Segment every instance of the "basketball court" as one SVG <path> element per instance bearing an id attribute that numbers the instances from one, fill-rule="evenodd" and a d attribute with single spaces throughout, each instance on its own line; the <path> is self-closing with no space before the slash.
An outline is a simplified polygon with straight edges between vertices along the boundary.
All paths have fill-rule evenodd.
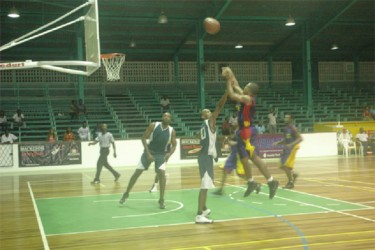
<path id="1" fill-rule="evenodd" d="M 179 190 L 169 190 L 165 202 L 167 207 L 163 211 L 156 206 L 159 194 L 146 192 L 134 192 L 124 205 L 119 205 L 118 201 L 122 194 L 103 195 L 36 199 L 37 211 L 41 219 L 46 236 L 69 234 L 76 234 L 90 232 L 149 227 L 174 226 L 185 224 L 193 224 L 192 219 L 196 209 L 196 196 L 200 189 L 183 189 Z M 263 184 L 263 191 L 257 195 L 252 195 L 251 199 L 243 199 L 244 186 L 228 186 L 225 190 L 227 194 L 223 196 L 210 195 L 210 206 L 216 208 L 212 215 L 217 222 L 221 222 L 245 219 L 261 219 L 267 217 L 275 217 L 285 222 L 288 226 L 292 226 L 291 222 L 284 221 L 281 217 L 293 215 L 304 215 L 329 212 L 343 214 L 365 209 L 372 209 L 372 207 L 328 198 L 292 190 L 280 189 L 276 198 L 272 200 L 268 200 L 268 188 Z M 39 195 L 34 193 L 34 197 Z"/>
<path id="2" fill-rule="evenodd" d="M 12 239 L 2 239 L 2 245 L 7 249 L 14 249 L 14 244 L 21 246 L 31 245 L 31 249 L 58 249 L 62 248 L 77 249 L 117 249 L 121 248 L 132 249 L 328 249 L 334 247 L 341 249 L 356 247 L 362 249 L 371 249 L 375 241 L 375 214 L 374 157 L 328 157 L 319 159 L 299 159 L 297 163 L 300 177 L 294 190 L 279 189 L 273 201 L 268 199 L 268 189 L 263 177 L 255 170 L 255 179 L 262 183 L 262 190 L 258 195 L 254 193 L 248 198 L 243 198 L 245 183 L 235 175 L 228 176 L 223 196 L 217 196 L 209 192 L 208 205 L 212 212 L 210 216 L 216 222 L 212 224 L 200 225 L 193 223 L 196 213 L 199 181 L 197 165 L 187 166 L 176 165 L 170 166 L 166 195 L 166 209 L 162 210 L 157 207 L 158 192 L 152 193 L 148 192 L 154 177 L 153 171 L 146 172 L 141 176 L 129 198 L 122 206 L 118 202 L 134 170 L 130 167 L 118 168 L 122 175 L 118 183 L 114 183 L 109 173 L 103 172 L 101 185 L 90 185 L 95 169 L 80 170 L 29 174 L 25 173 L 13 174 L 1 177 L 2 225 L 9 225 L 6 230 L 15 230 Z M 267 163 L 274 176 L 280 180 L 282 185 L 286 183 L 285 177 L 274 160 Z M 221 169 L 215 167 L 215 180 L 220 179 Z M 21 219 L 18 224 L 10 223 L 16 218 Z M 27 232 L 20 231 L 16 228 L 28 228 Z M 23 238 L 30 233 L 31 239 Z"/>

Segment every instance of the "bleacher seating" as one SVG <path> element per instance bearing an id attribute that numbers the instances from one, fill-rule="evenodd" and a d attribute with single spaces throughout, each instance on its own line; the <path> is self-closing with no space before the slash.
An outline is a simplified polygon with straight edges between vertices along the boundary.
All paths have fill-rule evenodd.
<path id="1" fill-rule="evenodd" d="M 105 95 L 105 91 L 99 86 L 90 86 L 85 89 L 85 101 L 88 111 L 88 117 L 81 115 L 78 120 L 71 121 L 69 113 L 71 99 L 77 99 L 77 91 L 74 86 L 67 85 L 57 86 L 51 84 L 51 86 L 46 85 L 27 87 L 2 86 L 1 91 L 0 108 L 4 110 L 9 121 L 18 107 L 22 110 L 26 118 L 27 127 L 18 131 L 13 131 L 17 136 L 21 135 L 21 141 L 33 141 L 44 140 L 49 128 L 54 128 L 61 140 L 67 127 L 70 126 L 75 133 L 81 125 L 83 121 L 87 120 L 91 129 L 95 128 L 97 123 L 107 123 L 111 131 L 117 139 L 123 138 L 134 139 L 140 138 L 150 122 L 159 121 L 162 115 L 159 103 L 162 95 L 168 95 L 171 102 L 172 125 L 176 130 L 178 137 L 194 135 L 199 129 L 202 122 L 199 113 L 197 89 L 195 85 L 188 86 L 164 85 L 137 85 L 121 86 L 121 91 L 111 90 L 113 94 Z M 374 101 L 374 90 L 357 90 L 345 88 L 327 88 L 319 90 L 312 90 L 313 104 L 311 113 L 304 105 L 302 89 L 292 89 L 284 87 L 275 87 L 270 89 L 262 88 L 257 98 L 257 108 L 256 121 L 260 120 L 267 124 L 267 115 L 270 107 L 274 107 L 278 112 L 278 124 L 282 124 L 283 116 L 286 112 L 293 114 L 296 126 L 303 132 L 312 132 L 314 122 L 335 121 L 347 121 L 362 120 L 362 110 L 365 105 L 371 105 Z M 214 86 L 206 86 L 205 99 L 206 107 L 213 111 L 225 89 Z M 228 100 L 218 119 L 218 129 L 226 116 L 234 111 L 235 104 Z M 283 126 L 279 126 L 280 133 Z"/>

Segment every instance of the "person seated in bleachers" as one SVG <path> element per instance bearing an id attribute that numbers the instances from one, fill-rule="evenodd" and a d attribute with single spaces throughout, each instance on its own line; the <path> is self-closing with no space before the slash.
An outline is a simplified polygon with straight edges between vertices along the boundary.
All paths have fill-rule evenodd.
<path id="1" fill-rule="evenodd" d="M 76 100 L 72 100 L 71 103 L 70 107 L 70 111 L 69 113 L 71 117 L 71 120 L 78 119 L 78 113 L 79 115 L 78 106 Z"/>
<path id="2" fill-rule="evenodd" d="M 83 122 L 82 126 L 78 129 L 78 135 L 81 141 L 89 141 L 91 140 L 90 131 L 89 126 L 88 128 L 87 122 Z"/>
<path id="3" fill-rule="evenodd" d="M 160 103 L 162 113 L 169 112 L 170 106 L 170 101 L 167 95 L 165 95 L 161 98 Z"/>
<path id="4" fill-rule="evenodd" d="M 370 107 L 368 106 L 366 106 L 363 111 L 363 119 L 364 121 L 368 121 L 372 120 L 372 116 L 370 111 Z"/>
<path id="5" fill-rule="evenodd" d="M 231 127 L 231 131 L 235 131 L 236 128 L 235 127 L 237 123 L 237 114 L 238 112 L 236 111 L 234 112 L 233 112 L 231 117 L 229 118 L 229 122 Z"/>
<path id="6" fill-rule="evenodd" d="M 264 134 L 266 130 L 265 125 L 264 127 L 263 121 L 260 120 L 256 126 L 255 125 L 257 132 L 257 134 Z"/>
<path id="7" fill-rule="evenodd" d="M 79 99 L 78 106 L 77 104 L 78 111 L 78 115 L 81 114 L 83 114 L 86 118 L 87 114 L 87 109 L 85 104 L 84 104 L 82 99 Z"/>
<path id="8" fill-rule="evenodd" d="M 71 127 L 68 127 L 65 133 L 64 137 L 64 141 L 73 141 L 75 140 L 75 136 L 73 132 L 72 131 Z"/>
<path id="9" fill-rule="evenodd" d="M 222 135 L 227 136 L 231 134 L 231 127 L 229 121 L 229 117 L 226 117 L 223 123 L 221 128 L 222 130 Z"/>
<path id="10" fill-rule="evenodd" d="M 92 133 L 94 137 L 92 138 L 96 138 L 102 133 L 101 130 L 101 124 L 99 123 L 97 123 L 95 128 L 93 129 L 93 133 Z"/>
<path id="11" fill-rule="evenodd" d="M 53 128 L 51 128 L 48 132 L 47 137 L 47 141 L 53 143 L 57 141 L 57 136 Z"/>
<path id="12" fill-rule="evenodd" d="M 1 131 L 5 131 L 7 128 L 7 118 L 4 111 L 2 110 L 0 110 L 0 134 L 1 132 Z"/>
<path id="13" fill-rule="evenodd" d="M 22 109 L 17 109 L 16 113 L 14 114 L 12 118 L 13 118 L 13 123 L 12 121 L 11 128 L 14 129 L 12 128 L 17 128 L 26 127 L 25 121 L 25 117 L 21 110 Z"/>
<path id="14" fill-rule="evenodd" d="M 375 106 L 371 106 L 370 109 L 370 114 L 373 120 L 375 120 Z"/>
<path id="15" fill-rule="evenodd" d="M 367 155 L 368 147 L 370 147 L 374 156 L 375 152 L 375 145 L 370 140 L 369 142 L 369 137 L 367 132 L 362 128 L 360 128 L 360 130 L 358 134 L 356 136 L 356 140 L 361 147 L 363 147 L 363 155 Z"/>
<path id="16" fill-rule="evenodd" d="M 4 144 L 13 144 L 18 138 L 13 134 L 9 132 L 9 129 L 6 129 L 4 134 L 1 137 L 1 143 Z"/>

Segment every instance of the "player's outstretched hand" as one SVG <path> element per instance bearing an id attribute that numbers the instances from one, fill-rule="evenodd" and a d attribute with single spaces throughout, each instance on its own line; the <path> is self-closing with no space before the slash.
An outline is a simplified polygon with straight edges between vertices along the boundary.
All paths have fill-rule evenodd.
<path id="1" fill-rule="evenodd" d="M 222 76 L 227 79 L 229 79 L 233 77 L 233 73 L 231 69 L 228 67 L 222 67 Z"/>

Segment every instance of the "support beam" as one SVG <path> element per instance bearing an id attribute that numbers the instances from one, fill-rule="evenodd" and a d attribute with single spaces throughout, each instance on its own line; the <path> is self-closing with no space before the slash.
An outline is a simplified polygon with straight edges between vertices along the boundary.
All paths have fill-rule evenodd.
<path id="1" fill-rule="evenodd" d="M 81 26 L 77 28 L 76 44 L 77 48 L 77 59 L 81 61 L 85 60 L 84 59 L 83 54 L 84 49 L 83 48 L 83 41 L 82 31 L 79 29 L 82 29 L 82 25 L 78 25 Z M 77 75 L 78 81 L 78 91 L 79 99 L 82 99 L 84 102 L 84 80 L 83 76 L 79 75 L 78 77 Z"/>
<path id="2" fill-rule="evenodd" d="M 174 58 L 174 78 L 175 84 L 178 88 L 180 84 L 179 81 L 179 59 L 178 55 L 175 55 Z"/>
<path id="3" fill-rule="evenodd" d="M 311 43 L 310 39 L 306 39 L 307 35 L 308 25 L 309 24 L 305 23 L 302 34 L 303 40 L 303 52 L 302 56 L 303 60 L 303 85 L 304 103 L 306 107 L 309 114 L 312 114 L 312 86 L 311 65 Z"/>
<path id="4" fill-rule="evenodd" d="M 273 81 L 273 61 L 272 56 L 269 56 L 268 59 L 268 78 L 269 82 L 268 86 L 271 90 L 272 87 Z"/>
<path id="5" fill-rule="evenodd" d="M 313 32 L 308 36 L 308 40 L 312 40 L 314 38 L 326 28 L 331 24 L 339 17 L 345 12 L 353 6 L 357 1 L 358 0 L 352 0 L 342 8 L 336 15 L 332 17 L 327 21 L 326 20 L 325 24 L 320 27 Z"/>
<path id="6" fill-rule="evenodd" d="M 197 31 L 197 49 L 197 74 L 198 100 L 198 106 L 199 110 L 201 110 L 205 108 L 205 75 L 203 70 L 202 69 L 204 62 L 204 42 L 202 38 L 199 37 L 201 37 L 201 33 L 203 33 L 202 25 L 197 24 L 196 33 Z"/>

